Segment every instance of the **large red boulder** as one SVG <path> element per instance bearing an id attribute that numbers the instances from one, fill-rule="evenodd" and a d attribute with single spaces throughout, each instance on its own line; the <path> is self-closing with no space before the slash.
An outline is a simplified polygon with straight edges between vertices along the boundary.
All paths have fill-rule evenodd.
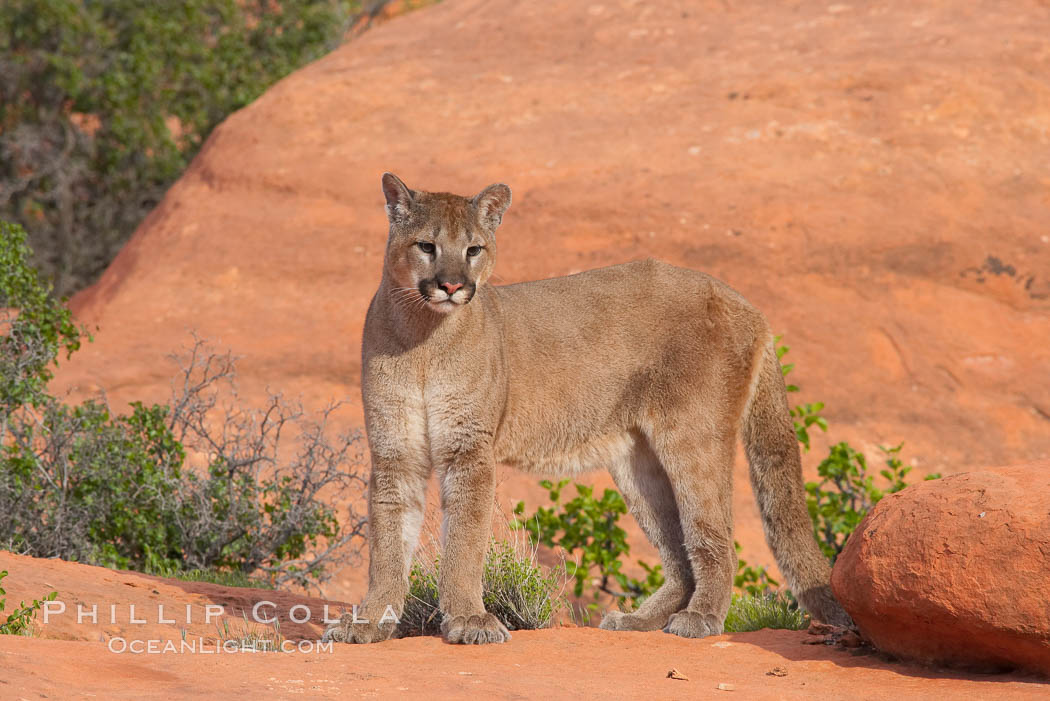
<path id="1" fill-rule="evenodd" d="M 881 500 L 850 537 L 833 570 L 832 589 L 867 639 L 881 650 L 900 657 L 924 662 L 989 670 L 1015 668 L 1050 675 L 1050 460 L 966 473 L 916 485 Z"/>

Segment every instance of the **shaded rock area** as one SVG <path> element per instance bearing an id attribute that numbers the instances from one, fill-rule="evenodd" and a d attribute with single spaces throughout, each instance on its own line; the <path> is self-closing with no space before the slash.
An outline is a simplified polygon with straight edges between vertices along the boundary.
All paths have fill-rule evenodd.
<path id="1" fill-rule="evenodd" d="M 850 537 L 833 570 L 832 588 L 863 634 L 878 649 L 906 659 L 935 664 L 962 666 L 985 671 L 1024 669 L 1050 676 L 1050 460 L 1023 465 L 968 472 L 916 485 L 881 500 Z"/>

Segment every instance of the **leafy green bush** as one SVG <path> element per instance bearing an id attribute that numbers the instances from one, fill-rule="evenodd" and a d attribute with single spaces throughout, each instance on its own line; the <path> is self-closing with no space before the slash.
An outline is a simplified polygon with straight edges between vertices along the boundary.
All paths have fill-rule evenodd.
<path id="1" fill-rule="evenodd" d="M 597 581 L 594 587 L 595 599 L 602 593 L 611 595 L 626 606 L 636 607 L 664 582 L 660 565 L 650 566 L 642 560 L 637 561 L 646 573 L 644 580 L 629 577 L 621 571 L 622 559 L 630 554 L 630 547 L 626 540 L 626 532 L 617 524 L 620 516 L 627 513 L 627 507 L 621 495 L 614 489 L 606 489 L 600 499 L 595 497 L 593 487 L 576 483 L 577 496 L 563 504 L 560 500 L 562 491 L 570 482 L 564 479 L 556 484 L 544 479 L 539 484 L 547 489 L 552 504 L 550 508 L 538 507 L 532 515 L 525 517 L 525 503 L 520 501 L 514 508 L 515 519 L 511 523 L 511 528 L 525 530 L 533 542 L 550 547 L 559 547 L 577 560 L 566 560 L 565 565 L 568 575 L 575 580 L 574 593 L 579 598 L 592 578 L 592 570 L 597 569 Z"/>
<path id="2" fill-rule="evenodd" d="M 550 507 L 538 507 L 532 515 L 525 517 L 525 502 L 519 502 L 514 509 L 515 518 L 510 525 L 512 529 L 525 530 L 533 543 L 563 549 L 572 559 L 565 562 L 567 575 L 574 580 L 574 594 L 579 598 L 594 579 L 593 594 L 596 600 L 602 593 L 613 596 L 619 607 L 631 611 L 660 587 L 664 580 L 661 565 L 652 566 L 642 560 L 636 560 L 647 576 L 643 579 L 629 577 L 621 571 L 622 561 L 630 552 L 625 530 L 617 523 L 628 508 L 617 490 L 605 489 L 600 500 L 595 498 L 593 487 L 576 483 L 577 497 L 561 504 L 561 492 L 570 482 L 564 479 L 556 484 L 544 479 L 539 484 L 549 490 Z M 778 582 L 770 577 L 765 567 L 752 567 L 739 558 L 733 586 L 747 594 L 759 596 L 776 589 Z M 594 601 L 588 608 L 595 610 L 600 606 Z M 733 542 L 737 552 L 741 549 L 740 543 Z"/>
<path id="3" fill-rule="evenodd" d="M 438 570 L 440 562 L 437 556 L 425 560 L 415 559 L 411 565 L 409 579 L 409 592 L 406 597 L 404 610 L 399 622 L 399 635 L 403 636 L 440 634 L 441 616 L 439 609 Z"/>
<path id="4" fill-rule="evenodd" d="M 562 578 L 555 573 L 545 572 L 534 560 L 534 551 L 522 552 L 512 543 L 504 541 L 493 541 L 486 555 L 483 579 L 483 599 L 486 611 L 494 615 L 510 630 L 531 630 L 549 627 L 561 603 Z M 435 635 L 440 633 L 441 619 L 439 609 L 438 583 L 440 560 L 436 555 L 413 561 L 410 573 L 410 587 L 399 627 L 399 635 Z"/>
<path id="5" fill-rule="evenodd" d="M 887 494 L 898 492 L 907 486 L 904 478 L 914 468 L 903 464 L 899 457 L 903 443 L 893 447 L 878 446 L 886 461 L 886 468 L 879 471 L 879 476 L 886 482 L 881 489 L 875 486 L 875 477 L 868 472 L 868 462 L 865 455 L 857 451 L 844 441 L 831 447 L 829 454 L 817 468 L 822 481 L 806 483 L 807 504 L 818 542 L 825 555 L 833 562 L 841 552 L 848 538 L 871 508 Z M 938 473 L 926 475 L 925 480 L 940 478 Z"/>
<path id="6" fill-rule="evenodd" d="M 154 572 L 186 569 L 261 572 L 273 586 L 294 582 L 303 585 L 326 578 L 325 567 L 363 537 L 364 517 L 351 512 L 342 526 L 327 500 L 340 498 L 354 485 L 363 491 L 365 482 L 356 466 L 361 436 L 353 432 L 331 439 L 327 425 L 331 407 L 316 422 L 275 394 L 261 410 L 232 409 L 224 414 L 213 412 L 219 384 L 233 380 L 233 360 L 228 356 L 204 356 L 197 344 L 185 372 L 186 394 L 176 394 L 170 406 L 134 403 L 131 415 L 113 416 L 104 402 L 88 401 L 74 408 L 52 399 L 40 411 L 25 408 L 8 416 L 8 442 L 0 456 L 0 545 L 42 558 L 54 556 L 108 566 Z M 209 460 L 203 471 L 185 468 L 185 446 Z M 282 437 L 299 439 L 300 447 L 293 456 L 282 456 Z"/>
<path id="7" fill-rule="evenodd" d="M 801 630 L 809 626 L 809 616 L 799 608 L 796 601 L 791 597 L 775 592 L 760 595 L 749 594 L 745 595 L 734 594 L 724 625 L 726 632 L 748 632 L 766 628 L 775 629 Z"/>
<path id="8" fill-rule="evenodd" d="M 804 451 L 809 451 L 811 447 L 809 429 L 815 426 L 826 432 L 828 427 L 827 422 L 820 413 L 825 407 L 824 402 L 814 402 L 812 403 L 800 403 L 791 408 L 790 412 L 793 418 L 796 435 Z M 782 360 L 789 351 L 789 347 L 780 343 L 781 336 L 776 336 L 775 341 L 775 348 L 778 360 Z M 794 363 L 781 363 L 782 374 L 785 378 L 794 368 Z M 797 385 L 786 383 L 786 389 L 789 393 L 801 391 Z"/>
<path id="9" fill-rule="evenodd" d="M 31 635 L 35 616 L 45 602 L 53 601 L 57 597 L 57 592 L 52 592 L 40 600 L 33 600 L 32 605 L 26 606 L 24 602 L 20 602 L 19 606 L 0 623 L 0 634 L 15 635 Z M 0 584 L 0 615 L 4 612 L 6 605 L 6 598 L 2 598 L 7 593 Z M 4 579 L 9 573 L 4 569 L 0 574 L 0 580 Z"/>
<path id="10" fill-rule="evenodd" d="M 70 311 L 53 300 L 50 286 L 43 284 L 29 262 L 32 255 L 23 229 L 0 219 L 0 339 L 0 422 L 15 408 L 25 405 L 39 406 L 46 398 L 46 387 L 53 375 L 51 368 L 62 349 L 67 357 L 80 348 L 81 332 L 73 322 Z M 0 446 L 5 436 L 0 423 Z"/>
<path id="11" fill-rule="evenodd" d="M 0 541 L 6 548 L 39 556 L 56 556 L 115 567 L 149 568 L 169 564 L 172 549 L 167 544 L 176 538 L 171 521 L 163 516 L 169 477 L 177 480 L 182 459 L 181 449 L 166 452 L 164 444 L 170 440 L 161 409 L 150 411 L 139 405 L 131 416 L 111 418 L 105 406 L 91 401 L 74 408 L 49 400 L 39 412 L 20 411 L 10 415 L 9 438 L 0 457 Z M 159 445 L 153 446 L 148 437 L 150 431 L 160 431 Z"/>
<path id="12" fill-rule="evenodd" d="M 66 294 L 94 280 L 193 157 L 214 127 L 231 113 L 251 102 L 278 79 L 337 46 L 361 4 L 358 0 L 187 0 L 176 2 L 52 0 L 6 0 L 0 4 L 0 217 L 20 222 L 28 230 L 44 272 L 55 279 L 59 293 Z"/>
<path id="13" fill-rule="evenodd" d="M 363 490 L 365 482 L 358 468 L 361 439 L 357 431 L 331 437 L 327 425 L 334 405 L 313 419 L 277 394 L 259 411 L 220 402 L 220 397 L 237 397 L 232 386 L 235 370 L 231 354 L 211 354 L 199 339 L 190 350 L 168 405 L 131 404 L 131 414 L 114 416 L 104 400 L 91 400 L 71 407 L 46 393 L 50 367 L 61 347 L 74 351 L 79 337 L 65 309 L 55 302 L 28 263 L 28 250 L 19 227 L 0 226 L 0 259 L 8 263 L 0 276 L 0 367 L 15 369 L 3 379 L 5 403 L 0 403 L 0 546 L 40 557 L 58 557 L 108 566 L 155 572 L 199 570 L 261 574 L 272 587 L 289 582 L 312 586 L 327 576 L 326 566 L 340 558 L 353 556 L 362 537 L 366 519 L 352 510 L 342 525 L 327 500 L 341 498 L 352 486 Z M 204 456 L 203 464 L 186 467 L 186 454 Z M 290 441 L 298 447 L 288 456 Z"/>

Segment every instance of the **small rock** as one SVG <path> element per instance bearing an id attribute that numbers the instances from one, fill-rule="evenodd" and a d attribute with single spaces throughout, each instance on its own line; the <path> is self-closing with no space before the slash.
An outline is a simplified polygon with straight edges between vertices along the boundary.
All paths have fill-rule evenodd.
<path id="1" fill-rule="evenodd" d="M 667 678 L 679 680 L 688 680 L 688 677 L 683 674 L 675 668 L 673 668 L 667 672 Z"/>
<path id="2" fill-rule="evenodd" d="M 812 620 L 806 631 L 811 635 L 829 635 L 841 630 L 837 627 L 833 625 Z"/>
<path id="3" fill-rule="evenodd" d="M 771 676 L 782 677 L 787 676 L 788 672 L 785 668 L 781 666 L 777 666 L 771 670 L 766 673 L 767 676 Z"/>
<path id="4" fill-rule="evenodd" d="M 736 687 L 732 684 L 726 683 L 719 683 L 716 688 L 719 690 L 728 691 L 734 691 Z"/>
<path id="5" fill-rule="evenodd" d="M 849 631 L 838 638 L 838 644 L 843 647 L 852 649 L 861 647 L 864 643 L 860 636 L 856 633 L 852 631 Z"/>

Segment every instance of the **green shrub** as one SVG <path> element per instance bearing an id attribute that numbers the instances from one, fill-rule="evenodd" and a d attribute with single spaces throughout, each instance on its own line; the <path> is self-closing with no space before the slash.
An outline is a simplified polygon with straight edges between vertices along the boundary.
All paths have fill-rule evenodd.
<path id="1" fill-rule="evenodd" d="M 128 415 L 114 415 L 104 400 L 90 400 L 74 407 L 46 393 L 51 365 L 61 348 L 75 350 L 79 336 L 68 315 L 28 264 L 28 250 L 19 227 L 0 226 L 0 259 L 8 263 L 0 276 L 1 367 L 14 369 L 3 381 L 5 403 L 0 403 L 0 547 L 40 557 L 54 557 L 150 572 L 192 570 L 257 573 L 274 587 L 290 582 L 310 587 L 325 578 L 331 562 L 356 554 L 366 519 L 352 510 L 342 525 L 328 502 L 365 485 L 357 460 L 362 437 L 356 431 L 332 437 L 327 423 L 335 405 L 313 418 L 279 395 L 272 395 L 264 408 L 255 410 L 219 401 L 232 396 L 235 367 L 231 354 L 213 354 L 197 339 L 183 363 L 170 404 L 148 406 L 134 401 Z M 185 466 L 186 453 L 205 456 L 206 465 Z"/>
<path id="2" fill-rule="evenodd" d="M 173 564 L 171 543 L 176 537 L 171 520 L 163 517 L 169 482 L 180 478 L 181 449 L 166 451 L 161 447 L 170 440 L 162 411 L 137 406 L 132 416 L 111 418 L 106 407 L 93 401 L 74 408 L 55 401 L 47 401 L 40 412 L 21 411 L 10 415 L 9 440 L 0 457 L 0 543 L 9 549 L 43 557 L 58 556 L 107 566 L 143 569 Z M 161 432 L 156 447 L 147 436 L 152 430 Z"/>
<path id="3" fill-rule="evenodd" d="M 32 604 L 27 607 L 23 601 L 10 615 L 0 621 L 0 634 L 15 635 L 31 635 L 36 614 L 42 607 L 45 602 L 53 601 L 57 597 L 57 592 L 52 592 L 40 600 L 33 600 Z M 6 592 L 0 584 L 0 615 L 5 611 L 7 598 L 3 598 Z M 0 580 L 4 579 L 9 573 L 4 569 L 0 574 Z"/>
<path id="4" fill-rule="evenodd" d="M 406 597 L 404 610 L 400 619 L 398 630 L 401 636 L 422 635 L 440 635 L 441 615 L 438 607 L 439 603 L 438 576 L 439 557 L 433 557 L 426 560 L 415 559 L 411 565 L 409 579 L 409 592 Z"/>
<path id="5" fill-rule="evenodd" d="M 66 351 L 67 357 L 80 348 L 81 332 L 73 322 L 71 313 L 65 306 L 54 301 L 51 286 L 42 282 L 30 263 L 32 252 L 27 244 L 24 230 L 19 226 L 0 219 L 0 337 L 0 422 L 13 410 L 24 405 L 40 406 L 46 396 L 46 387 L 53 375 L 52 368 L 61 350 Z M 5 437 L 0 423 L 0 445 Z"/>
<path id="6" fill-rule="evenodd" d="M 887 494 L 897 492 L 906 487 L 905 477 L 914 467 L 904 465 L 899 456 L 903 443 L 893 447 L 878 446 L 885 459 L 886 467 L 878 472 L 884 483 L 883 488 L 875 487 L 875 477 L 869 473 L 867 457 L 846 443 L 841 442 L 831 447 L 829 454 L 817 467 L 821 482 L 810 482 L 806 484 L 808 510 L 813 521 L 815 534 L 824 554 L 833 562 L 841 552 L 848 538 L 871 508 Z M 926 475 L 925 480 L 940 478 L 938 473 Z"/>
<path id="7" fill-rule="evenodd" d="M 510 525 L 512 529 L 525 530 L 533 543 L 562 548 L 572 559 L 565 562 L 567 574 L 574 582 L 574 594 L 579 598 L 593 581 L 593 594 L 596 600 L 602 593 L 613 596 L 620 609 L 633 610 L 662 585 L 664 580 L 660 564 L 653 566 L 642 560 L 636 560 L 647 576 L 643 579 L 629 577 L 621 571 L 623 559 L 631 553 L 625 531 L 619 524 L 619 518 L 628 511 L 626 505 L 617 490 L 605 489 L 601 499 L 595 498 L 592 487 L 576 483 L 577 497 L 561 504 L 561 492 L 569 483 L 568 479 L 555 483 L 544 479 L 539 484 L 548 490 L 551 507 L 538 507 L 532 515 L 525 517 L 525 502 L 519 502 L 514 509 L 515 518 Z M 778 586 L 778 582 L 770 577 L 765 567 L 755 567 L 738 558 L 737 572 L 734 577 L 734 588 L 751 595 L 764 595 Z M 600 607 L 594 601 L 588 608 L 593 611 Z M 735 551 L 742 549 L 738 542 L 734 542 Z"/>
<path id="8" fill-rule="evenodd" d="M 558 573 L 545 572 L 535 560 L 533 550 L 523 554 L 511 543 L 494 541 L 487 554 L 483 578 L 483 599 L 486 610 L 493 614 L 511 630 L 529 630 L 550 627 L 553 617 L 561 605 L 560 594 L 563 587 L 563 580 Z"/>
<path id="9" fill-rule="evenodd" d="M 554 616 L 562 604 L 560 597 L 562 578 L 555 573 L 546 572 L 534 560 L 534 551 L 522 552 L 514 544 L 504 541 L 493 541 L 486 555 L 483 579 L 483 599 L 486 610 L 497 618 L 510 630 L 530 630 L 550 627 Z M 415 559 L 410 570 L 409 589 L 399 627 L 399 635 L 435 635 L 440 633 L 441 616 L 438 607 L 439 600 L 438 583 L 440 560 L 438 556 Z"/>
<path id="10" fill-rule="evenodd" d="M 55 280 L 62 295 L 92 282 L 195 155 L 212 129 L 231 113 L 250 103 L 278 79 L 337 46 L 361 4 L 358 0 L 186 0 L 175 2 L 50 0 L 6 0 L 0 4 L 0 217 L 20 222 L 28 230 L 43 270 Z"/>
<path id="11" fill-rule="evenodd" d="M 564 479 L 556 484 L 544 479 L 539 484 L 548 490 L 552 507 L 538 507 L 532 515 L 526 517 L 524 501 L 514 507 L 515 518 L 510 528 L 527 531 L 533 543 L 562 548 L 569 556 L 577 559 L 564 562 L 568 576 L 574 580 L 574 593 L 578 598 L 592 579 L 592 570 L 597 570 L 597 580 L 594 586 L 595 599 L 602 593 L 613 595 L 622 607 L 635 608 L 658 588 L 664 580 L 660 565 L 651 566 L 639 559 L 639 564 L 647 574 L 642 580 L 627 576 L 621 571 L 622 559 L 631 553 L 624 529 L 618 525 L 619 517 L 627 512 L 627 507 L 621 495 L 614 489 L 606 489 L 600 499 L 595 497 L 593 487 L 576 483 L 577 496 L 563 504 L 560 500 L 562 491 L 570 482 Z"/>
<path id="12" fill-rule="evenodd" d="M 825 408 L 824 402 L 814 402 L 812 403 L 801 403 L 791 407 L 790 412 L 793 418 L 796 435 L 804 451 L 808 452 L 811 447 L 809 429 L 815 426 L 826 432 L 828 428 L 827 420 L 819 413 Z M 782 360 L 789 351 L 789 347 L 780 343 L 781 336 L 776 336 L 775 341 L 775 348 L 778 360 Z M 794 368 L 794 363 L 781 363 L 782 376 L 786 377 Z M 786 391 L 790 393 L 801 391 L 797 385 L 786 383 Z"/>
<path id="13" fill-rule="evenodd" d="M 149 572 L 198 569 L 261 574 L 273 587 L 292 582 L 306 586 L 327 578 L 326 565 L 352 554 L 364 535 L 364 517 L 351 511 L 342 525 L 328 500 L 344 498 L 351 489 L 363 490 L 365 482 L 357 464 L 360 436 L 353 432 L 331 437 L 327 425 L 332 406 L 315 421 L 276 394 L 263 409 L 215 409 L 221 386 L 233 381 L 233 358 L 207 354 L 198 341 L 184 370 L 185 393 L 176 393 L 170 406 L 133 404 L 130 415 L 113 416 L 104 401 L 88 401 L 74 408 L 52 399 L 40 411 L 25 407 L 8 416 L 8 443 L 0 454 L 0 546 L 35 556 L 60 558 Z M 185 446 L 208 458 L 202 470 L 185 468 Z M 282 445 L 298 438 L 299 447 L 293 455 L 283 456 Z"/>
<path id="14" fill-rule="evenodd" d="M 761 595 L 741 595 L 734 593 L 725 623 L 725 632 L 748 632 L 766 628 L 775 629 L 801 630 L 809 626 L 809 616 L 799 608 L 793 598 L 776 592 L 772 592 Z"/>

